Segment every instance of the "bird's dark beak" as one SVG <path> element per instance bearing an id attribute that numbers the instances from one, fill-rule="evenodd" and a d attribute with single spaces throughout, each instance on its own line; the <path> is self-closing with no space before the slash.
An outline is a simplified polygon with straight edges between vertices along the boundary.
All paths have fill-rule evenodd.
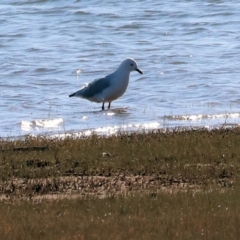
<path id="1" fill-rule="evenodd" d="M 140 69 L 136 68 L 134 69 L 139 72 L 140 74 L 144 74 L 143 73 Z"/>

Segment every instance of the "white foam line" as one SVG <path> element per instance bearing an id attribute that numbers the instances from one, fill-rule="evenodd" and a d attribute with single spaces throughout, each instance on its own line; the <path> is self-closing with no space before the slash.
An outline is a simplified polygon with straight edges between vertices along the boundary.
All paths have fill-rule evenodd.
<path id="1" fill-rule="evenodd" d="M 211 114 L 205 115 L 201 114 L 197 115 L 181 115 L 169 116 L 168 118 L 172 119 L 181 120 L 187 120 L 196 121 L 204 119 L 219 119 L 236 118 L 240 118 L 240 113 L 227 113 L 225 114 L 217 114 L 209 115 Z"/>
<path id="2" fill-rule="evenodd" d="M 127 132 L 140 131 L 150 131 L 159 128 L 160 124 L 161 123 L 155 122 L 154 123 L 136 124 L 128 124 L 117 126 L 112 126 L 104 127 L 93 129 L 85 130 L 78 132 L 71 132 L 55 134 L 48 136 L 51 138 L 59 138 L 74 137 L 76 138 L 81 137 L 85 137 L 89 136 L 93 134 L 107 136 L 115 135 L 119 133 L 120 132 L 129 131 Z"/>
<path id="3" fill-rule="evenodd" d="M 57 128 L 63 123 L 63 119 L 62 118 L 59 118 L 55 119 L 51 119 L 41 120 L 43 119 L 37 120 L 27 121 L 25 120 L 21 121 L 20 126 L 21 124 L 21 130 L 26 131 L 36 130 L 44 128 Z"/>

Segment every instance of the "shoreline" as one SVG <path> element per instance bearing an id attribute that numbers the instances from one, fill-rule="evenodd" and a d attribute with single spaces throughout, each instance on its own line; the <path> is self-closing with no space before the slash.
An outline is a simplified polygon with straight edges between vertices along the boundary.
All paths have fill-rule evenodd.
<path id="1" fill-rule="evenodd" d="M 158 122 L 154 121 L 146 122 L 131 124 L 125 124 L 114 126 L 116 125 L 107 126 L 103 126 L 96 128 L 89 128 L 77 130 L 72 130 L 64 131 L 66 130 L 52 131 L 46 131 L 40 132 L 36 131 L 30 132 L 24 134 L 13 136 L 0 136 L 0 140 L 5 141 L 23 141 L 27 138 L 41 138 L 57 139 L 62 140 L 66 138 L 87 138 L 93 135 L 97 135 L 100 137 L 106 137 L 117 136 L 120 134 L 141 134 L 155 132 L 162 133 L 180 131 L 205 130 L 210 130 L 208 131 L 223 129 L 232 129 L 240 127 L 240 123 L 226 123 L 226 117 L 225 122 L 219 123 L 210 124 L 200 125 L 198 121 L 189 122 L 182 125 L 179 123 L 173 126 L 165 123 L 163 118 L 163 122 L 159 121 Z M 240 113 L 231 113 L 234 115 Z M 184 119 L 180 118 L 180 120 L 184 120 Z M 187 117 L 185 120 L 189 120 Z M 48 119 L 44 121 L 49 121 Z"/>

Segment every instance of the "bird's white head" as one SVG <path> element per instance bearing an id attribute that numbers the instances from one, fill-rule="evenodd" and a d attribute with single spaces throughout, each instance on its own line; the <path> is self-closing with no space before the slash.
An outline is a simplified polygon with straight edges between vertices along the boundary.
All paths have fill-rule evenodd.
<path id="1" fill-rule="evenodd" d="M 129 58 L 125 59 L 121 64 L 120 67 L 124 67 L 122 68 L 130 70 L 129 71 L 129 72 L 133 71 L 137 71 L 141 74 L 143 74 L 143 72 L 138 68 L 137 63 L 133 58 Z"/>

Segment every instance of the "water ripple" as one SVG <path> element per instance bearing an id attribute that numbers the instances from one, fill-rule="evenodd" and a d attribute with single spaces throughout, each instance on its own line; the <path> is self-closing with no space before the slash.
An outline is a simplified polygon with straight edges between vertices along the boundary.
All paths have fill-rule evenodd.
<path id="1" fill-rule="evenodd" d="M 47 121 L 53 119 L 63 119 L 64 129 L 58 128 L 50 131 L 79 131 L 85 129 L 99 129 L 99 132 L 120 130 L 120 126 L 128 126 L 124 129 L 136 129 L 138 125 L 147 127 L 149 122 L 155 122 L 157 127 L 189 126 L 189 120 L 183 120 L 176 116 L 228 116 L 224 118 L 205 117 L 193 123 L 200 126 L 219 124 L 225 121 L 230 124 L 240 124 L 240 118 L 237 114 L 239 109 L 239 95 L 240 71 L 237 67 L 240 63 L 240 32 L 238 31 L 240 2 L 232 1 L 190 1 L 184 2 L 168 1 L 162 2 L 150 0 L 125 2 L 110 0 L 102 2 L 98 0 L 83 1 L 77 0 L 64 1 L 38 0 L 2 0 L 1 5 L 0 27 L 1 67 L 0 92 L 1 104 L 0 135 L 19 135 L 34 132 L 36 128 L 21 129 L 21 122 Z M 88 82 L 111 73 L 123 59 L 130 56 L 135 58 L 144 74 L 140 76 L 136 73 L 132 73 L 128 89 L 124 96 L 112 104 L 113 108 L 112 112 L 100 112 L 101 105 L 79 99 L 69 99 L 67 95 Z M 48 132 L 49 128 L 40 127 L 39 133 Z M 117 113 L 117 109 L 126 109 L 124 113 Z M 81 69 L 81 73 L 77 74 L 76 69 Z"/>

